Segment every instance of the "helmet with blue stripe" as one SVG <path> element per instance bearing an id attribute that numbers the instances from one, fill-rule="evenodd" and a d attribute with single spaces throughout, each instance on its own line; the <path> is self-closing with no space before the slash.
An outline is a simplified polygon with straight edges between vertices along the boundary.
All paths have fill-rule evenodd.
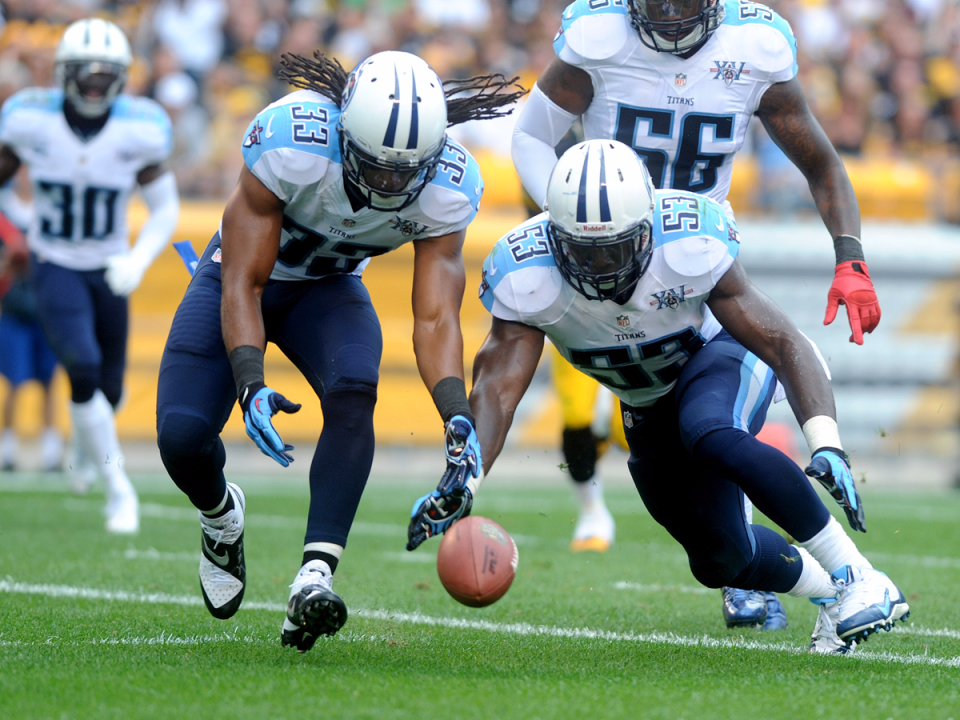
<path id="1" fill-rule="evenodd" d="M 372 55 L 350 73 L 343 92 L 339 130 L 344 177 L 356 195 L 370 208 L 382 211 L 396 211 L 412 204 L 436 173 L 446 140 L 447 110 L 445 94 L 439 77 L 422 58 L 404 52 L 388 51 Z"/>
<path id="2" fill-rule="evenodd" d="M 654 209 L 654 187 L 646 167 L 630 147 L 614 140 L 590 140 L 576 145 L 565 152 L 553 170 L 547 187 L 548 235 L 557 266 L 562 276 L 580 293 L 591 300 L 613 300 L 621 305 L 628 300 L 649 264 L 653 249 L 652 224 Z"/>
<path id="3" fill-rule="evenodd" d="M 97 18 L 78 20 L 70 25 L 63 34 L 55 53 L 55 73 L 58 84 L 63 88 L 66 96 L 75 110 L 82 116 L 90 118 L 98 117 L 107 113 L 126 82 L 128 68 L 132 61 L 130 45 L 122 30 L 111 22 Z"/>

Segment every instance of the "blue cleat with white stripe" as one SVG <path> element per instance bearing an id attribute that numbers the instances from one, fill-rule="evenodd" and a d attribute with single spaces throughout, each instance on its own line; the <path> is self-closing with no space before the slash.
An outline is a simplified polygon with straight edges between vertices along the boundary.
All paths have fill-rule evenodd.
<path id="1" fill-rule="evenodd" d="M 897 586 L 883 573 L 872 568 L 845 566 L 832 574 L 840 590 L 837 606 L 837 620 L 836 629 L 838 637 L 848 646 L 853 642 L 862 643 L 872 634 L 881 630 L 890 630 L 897 621 L 905 619 L 909 614 L 909 607 L 904 596 Z"/>

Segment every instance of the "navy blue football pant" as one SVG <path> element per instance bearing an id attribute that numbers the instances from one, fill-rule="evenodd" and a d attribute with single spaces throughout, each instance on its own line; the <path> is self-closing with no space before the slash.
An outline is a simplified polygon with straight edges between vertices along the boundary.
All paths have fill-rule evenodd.
<path id="1" fill-rule="evenodd" d="M 46 337 L 54 353 L 67 372 L 71 385 L 71 399 L 76 403 L 88 402 L 99 388 L 115 408 L 122 397 L 128 327 L 128 298 L 114 295 L 104 280 L 104 270 L 76 271 L 48 262 L 41 262 L 33 258 L 32 275 L 36 290 L 37 312 Z"/>
<path id="2" fill-rule="evenodd" d="M 277 345 L 303 374 L 321 400 L 324 422 L 310 470 L 311 499 L 305 542 L 327 542 L 344 546 L 372 465 L 374 450 L 373 416 L 382 346 L 380 325 L 367 292 L 359 277 L 339 274 L 311 281 L 269 282 L 262 295 L 261 306 L 267 340 Z M 220 318 L 221 287 L 220 264 L 212 259 L 220 244 L 217 234 L 207 248 L 175 316 L 161 362 L 157 406 L 157 430 L 160 455 L 171 478 L 199 510 L 211 510 L 222 501 L 226 489 L 224 476 L 225 450 L 219 436 L 237 399 L 237 390 L 222 338 Z"/>
<path id="3" fill-rule="evenodd" d="M 675 390 L 648 408 L 633 408 L 621 403 L 630 457 L 627 465 L 649 513 L 686 549 L 693 574 L 706 587 L 728 586 L 785 593 L 797 584 L 802 567 L 797 551 L 775 532 L 763 526 L 747 524 L 744 508 L 744 491 L 761 512 L 799 541 L 806 541 L 825 527 L 830 515 L 802 471 L 788 456 L 756 439 L 777 385 L 771 370 L 724 331 L 691 358 L 682 371 Z"/>

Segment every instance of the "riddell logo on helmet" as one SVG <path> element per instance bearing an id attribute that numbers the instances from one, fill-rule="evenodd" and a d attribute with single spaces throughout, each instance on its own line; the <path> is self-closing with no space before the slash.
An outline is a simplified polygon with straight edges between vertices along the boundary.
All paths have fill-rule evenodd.
<path id="1" fill-rule="evenodd" d="M 599 231 L 603 231 L 608 229 L 608 225 L 604 224 L 597 225 L 583 225 L 582 227 L 583 231 L 592 232 Z"/>

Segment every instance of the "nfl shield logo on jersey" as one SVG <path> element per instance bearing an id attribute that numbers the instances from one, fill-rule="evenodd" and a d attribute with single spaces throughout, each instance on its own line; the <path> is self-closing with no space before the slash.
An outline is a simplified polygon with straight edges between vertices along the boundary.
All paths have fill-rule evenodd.
<path id="1" fill-rule="evenodd" d="M 687 76 L 683 73 L 675 73 L 675 82 L 676 86 L 681 87 L 685 87 L 687 80 Z"/>
<path id="2" fill-rule="evenodd" d="M 626 328 L 630 326 L 630 319 L 625 315 L 620 315 L 616 317 L 618 326 L 622 328 Z"/>
<path id="3" fill-rule="evenodd" d="M 623 411 L 623 423 L 626 428 L 632 428 L 634 424 L 632 412 L 628 411 Z"/>

